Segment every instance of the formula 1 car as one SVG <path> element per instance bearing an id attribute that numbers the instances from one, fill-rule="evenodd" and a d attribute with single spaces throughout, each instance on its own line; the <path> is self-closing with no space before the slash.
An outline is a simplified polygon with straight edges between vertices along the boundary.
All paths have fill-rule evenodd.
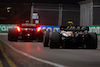
<path id="1" fill-rule="evenodd" d="M 60 26 L 60 32 L 50 32 L 46 31 L 44 36 L 43 43 L 44 47 L 48 47 L 49 46 L 51 48 L 60 48 L 58 47 L 67 48 L 73 48 L 71 49 L 75 48 L 73 49 L 80 48 L 95 49 L 97 48 L 97 34 L 96 33 L 88 32 L 89 31 L 89 27 L 81 26 Z"/>
<path id="2" fill-rule="evenodd" d="M 17 25 L 16 28 L 10 28 L 8 32 L 8 40 L 11 41 L 23 40 L 28 41 L 32 40 L 43 41 L 43 33 L 41 29 L 40 25 L 36 24 L 19 24 L 21 25 Z"/>

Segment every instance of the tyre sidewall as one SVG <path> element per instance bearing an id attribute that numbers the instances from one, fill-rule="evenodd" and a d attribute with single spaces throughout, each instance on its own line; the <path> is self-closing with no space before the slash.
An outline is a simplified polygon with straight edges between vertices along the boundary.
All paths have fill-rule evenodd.
<path id="1" fill-rule="evenodd" d="M 59 48 L 60 44 L 60 33 L 58 32 L 52 32 L 50 36 L 50 48 Z"/>
<path id="2" fill-rule="evenodd" d="M 96 49 L 97 47 L 97 34 L 95 33 L 89 33 L 86 35 L 88 35 L 86 39 L 86 48 L 89 49 Z"/>
<path id="3" fill-rule="evenodd" d="M 49 37 L 49 31 L 46 31 L 44 35 L 43 42 L 44 47 L 48 47 Z"/>

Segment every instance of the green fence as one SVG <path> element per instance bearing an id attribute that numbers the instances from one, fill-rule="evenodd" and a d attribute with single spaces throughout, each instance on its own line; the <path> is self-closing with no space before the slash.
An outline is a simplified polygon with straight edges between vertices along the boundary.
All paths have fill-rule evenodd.
<path id="1" fill-rule="evenodd" d="M 13 28 L 17 26 L 16 25 L 8 24 L 0 24 L 0 33 L 8 33 L 9 28 Z"/>
<path id="2" fill-rule="evenodd" d="M 89 28 L 89 32 L 96 32 L 99 36 L 100 34 L 100 25 L 90 25 Z"/>

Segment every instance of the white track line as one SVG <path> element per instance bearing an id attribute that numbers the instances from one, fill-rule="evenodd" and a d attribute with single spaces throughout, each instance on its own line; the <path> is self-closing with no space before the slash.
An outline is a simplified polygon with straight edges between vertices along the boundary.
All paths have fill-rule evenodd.
<path id="1" fill-rule="evenodd" d="M 52 65 L 56 67 L 69 67 L 67 66 L 66 66 L 59 64 L 48 61 L 38 58 L 28 54 L 23 52 L 16 49 L 12 46 L 4 41 L 5 40 L 0 39 L 3 43 L 7 44 L 10 48 L 17 52 L 18 52 L 34 60 L 34 59 L 38 61 Z"/>
<path id="2" fill-rule="evenodd" d="M 8 33 L 0 33 L 0 35 L 8 35 Z"/>

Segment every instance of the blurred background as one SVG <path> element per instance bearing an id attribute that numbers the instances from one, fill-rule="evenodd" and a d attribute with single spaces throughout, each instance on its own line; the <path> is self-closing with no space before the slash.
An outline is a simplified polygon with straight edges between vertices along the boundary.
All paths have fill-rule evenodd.
<path id="1" fill-rule="evenodd" d="M 51 1 L 43 0 L 26 0 L 22 1 L 16 0 L 0 0 L 0 24 L 12 24 L 25 23 L 29 21 L 30 23 L 31 15 L 31 7 L 33 2 L 33 12 L 34 12 L 38 13 L 39 17 L 39 20 L 40 24 L 45 25 L 53 25 L 58 26 L 63 25 L 67 25 L 67 22 L 70 21 L 74 22 L 75 25 L 87 26 L 90 25 L 100 25 L 100 18 L 99 20 L 100 12 L 100 1 L 98 0 L 69 0 L 71 1 L 63 0 L 49 0 Z"/>

